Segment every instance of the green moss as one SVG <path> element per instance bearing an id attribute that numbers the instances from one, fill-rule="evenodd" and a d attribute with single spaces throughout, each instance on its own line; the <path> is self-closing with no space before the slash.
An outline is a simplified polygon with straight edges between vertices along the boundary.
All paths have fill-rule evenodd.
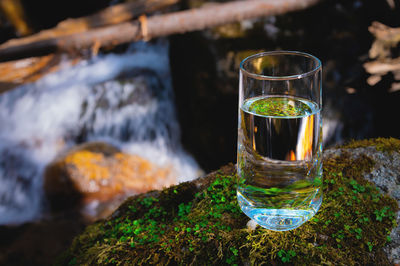
<path id="1" fill-rule="evenodd" d="M 394 151 L 400 152 L 400 140 L 395 138 L 377 138 L 375 139 L 358 140 L 358 141 L 353 140 L 346 144 L 341 146 L 343 148 L 357 148 L 373 146 L 379 151 L 391 153 Z"/>
<path id="2" fill-rule="evenodd" d="M 259 227 L 252 231 L 246 227 L 248 219 L 239 209 L 236 199 L 236 177 L 233 164 L 197 183 L 184 183 L 159 192 L 153 192 L 132 198 L 125 202 L 112 217 L 88 227 L 84 233 L 76 238 L 67 253 L 60 260 L 60 264 L 157 264 L 194 264 L 198 265 L 221 264 L 243 264 L 249 262 L 253 264 L 281 264 L 288 263 L 300 265 L 342 264 L 340 265 L 367 264 L 385 265 L 389 263 L 382 248 L 390 240 L 389 233 L 395 225 L 395 213 L 398 208 L 396 201 L 379 193 L 376 187 L 362 177 L 363 173 L 370 171 L 375 163 L 366 155 L 353 159 L 344 152 L 340 157 L 324 160 L 324 199 L 320 210 L 313 219 L 295 230 L 284 232 L 269 231 Z"/>

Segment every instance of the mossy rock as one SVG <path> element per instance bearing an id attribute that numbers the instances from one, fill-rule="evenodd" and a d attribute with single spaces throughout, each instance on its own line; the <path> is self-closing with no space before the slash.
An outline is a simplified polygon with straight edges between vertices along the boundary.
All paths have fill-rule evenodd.
<path id="1" fill-rule="evenodd" d="M 324 200 L 319 212 L 309 221 L 295 230 L 283 232 L 276 232 L 247 226 L 249 219 L 241 212 L 236 199 L 236 189 L 235 166 L 231 164 L 202 178 L 165 189 L 161 191 L 155 191 L 130 198 L 109 218 L 87 227 L 84 233 L 77 237 L 68 251 L 60 257 L 58 263 L 63 265 L 84 264 L 108 264 L 125 265 L 158 264 L 162 265 L 171 264 L 187 265 L 232 264 L 242 265 L 253 264 L 267 264 L 278 265 L 288 263 L 296 265 L 320 265 L 324 264 L 347 265 L 388 265 L 399 262 L 395 251 L 399 246 L 399 238 L 396 217 L 398 217 L 398 203 L 394 198 L 384 193 L 371 182 L 367 180 L 386 163 L 391 167 L 400 167 L 400 140 L 390 139 L 379 139 L 365 142 L 354 143 L 326 151 L 324 158 Z"/>

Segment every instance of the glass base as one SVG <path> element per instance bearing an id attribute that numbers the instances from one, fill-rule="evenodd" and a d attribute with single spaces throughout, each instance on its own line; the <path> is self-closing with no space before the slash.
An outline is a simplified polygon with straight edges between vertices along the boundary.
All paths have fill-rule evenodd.
<path id="1" fill-rule="evenodd" d="M 261 226 L 267 229 L 277 231 L 285 231 L 294 229 L 300 226 L 307 221 L 313 217 L 317 212 L 322 202 L 322 196 L 312 201 L 309 208 L 305 209 L 295 210 L 297 209 L 271 209 L 255 207 L 246 199 L 239 193 L 237 194 L 239 205 L 244 213 L 249 217 L 255 221 Z"/>

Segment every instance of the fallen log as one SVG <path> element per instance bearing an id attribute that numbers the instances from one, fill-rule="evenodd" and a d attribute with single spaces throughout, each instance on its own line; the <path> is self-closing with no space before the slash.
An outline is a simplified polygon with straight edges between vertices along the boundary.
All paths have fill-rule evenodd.
<path id="1" fill-rule="evenodd" d="M 304 9 L 317 3 L 320 0 L 284 0 L 280 1 L 270 0 L 249 0 L 247 1 L 236 1 L 227 3 L 207 5 L 200 8 L 181 11 L 163 15 L 157 15 L 147 18 L 143 16 L 141 20 L 127 22 L 105 27 L 97 28 L 84 32 L 61 37 L 52 38 L 16 45 L 0 46 L 0 61 L 8 61 L 27 57 L 44 55 L 55 52 L 64 52 L 79 51 L 96 46 L 104 47 L 142 40 L 148 40 L 152 38 L 193 31 L 200 30 L 220 25 L 264 16 L 278 15 L 292 11 Z"/>
<path id="2" fill-rule="evenodd" d="M 72 18 L 62 21 L 55 27 L 51 29 L 41 31 L 38 33 L 27 37 L 10 40 L 0 46 L 0 49 L 32 43 L 42 40 L 47 40 L 53 38 L 57 38 L 87 31 L 91 29 L 109 25 L 113 25 L 131 20 L 136 18 L 140 15 L 150 13 L 172 5 L 177 3 L 179 0 L 138 0 L 138 1 L 119 4 L 106 8 L 101 11 L 91 15 L 79 18 Z"/>
<path id="3" fill-rule="evenodd" d="M 1 49 L 9 47 L 18 46 L 36 42 L 83 32 L 91 29 L 120 23 L 131 20 L 142 14 L 147 14 L 164 8 L 172 5 L 178 2 L 178 0 L 136 0 L 138 1 L 114 5 L 92 15 L 79 18 L 69 19 L 62 21 L 54 28 L 42 31 L 36 34 L 26 37 L 10 40 L 0 46 Z M 35 81 L 45 75 L 59 69 L 61 60 L 64 62 L 68 60 L 68 64 L 76 64 L 81 58 L 81 56 L 74 54 L 64 57 L 59 54 L 51 54 L 35 57 L 29 57 L 16 61 L 12 61 L 0 63 L 0 93 L 4 92 L 22 84 Z"/>
<path id="4" fill-rule="evenodd" d="M 14 88 L 22 84 L 33 82 L 39 79 L 45 75 L 54 72 L 67 65 L 73 65 L 79 62 L 82 59 L 79 57 L 69 56 L 65 56 L 62 54 L 50 54 L 45 56 L 39 57 L 32 57 L 23 59 L 16 61 L 12 61 L 8 62 L 0 63 L 0 94 L 4 92 Z"/>

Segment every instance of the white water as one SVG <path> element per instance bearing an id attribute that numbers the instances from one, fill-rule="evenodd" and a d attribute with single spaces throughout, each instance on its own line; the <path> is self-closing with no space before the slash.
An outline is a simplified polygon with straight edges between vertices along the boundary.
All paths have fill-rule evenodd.
<path id="1" fill-rule="evenodd" d="M 197 178 L 201 171 L 194 159 L 184 152 L 180 143 L 179 127 L 175 112 L 171 85 L 167 42 L 162 40 L 155 44 L 136 43 L 124 54 L 101 55 L 91 60 L 82 61 L 78 65 L 65 67 L 59 72 L 50 74 L 35 83 L 21 86 L 0 95 L 0 224 L 19 223 L 39 218 L 42 210 L 43 201 L 42 184 L 43 168 L 59 154 L 80 142 L 104 140 L 117 146 L 126 152 L 139 155 L 158 165 L 173 165 L 177 173 L 179 182 Z M 142 83 L 146 83 L 147 90 L 143 89 Z M 117 80 L 120 76 L 129 77 Z"/>

